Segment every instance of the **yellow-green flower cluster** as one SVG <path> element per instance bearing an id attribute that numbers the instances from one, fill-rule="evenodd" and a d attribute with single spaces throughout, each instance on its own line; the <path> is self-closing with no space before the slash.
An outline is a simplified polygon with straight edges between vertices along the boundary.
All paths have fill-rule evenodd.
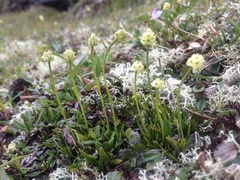
<path id="1" fill-rule="evenodd" d="M 131 68 L 134 72 L 141 73 L 143 71 L 144 67 L 142 63 L 143 62 L 137 61 L 136 61 L 132 64 Z"/>
<path id="2" fill-rule="evenodd" d="M 172 5 L 168 2 L 165 2 L 163 6 L 163 10 L 165 11 L 170 10 L 171 6 Z"/>
<path id="3" fill-rule="evenodd" d="M 68 60 L 72 60 L 71 61 L 75 60 L 76 56 L 75 58 L 75 52 L 71 49 L 66 50 L 63 54 L 64 58 Z"/>
<path id="4" fill-rule="evenodd" d="M 120 42 L 125 42 L 127 40 L 128 36 L 128 34 L 125 30 L 121 29 L 117 31 L 114 35 L 115 39 Z"/>
<path id="5" fill-rule="evenodd" d="M 12 142 L 8 145 L 8 146 L 6 150 L 8 152 L 6 153 L 11 153 L 16 150 L 16 143 Z"/>
<path id="6" fill-rule="evenodd" d="M 44 22 L 45 19 L 43 15 L 39 15 L 39 20 L 42 22 Z"/>
<path id="7" fill-rule="evenodd" d="M 49 51 L 44 52 L 42 56 L 42 59 L 47 62 L 55 60 L 54 59 L 54 55 L 53 57 L 52 51 L 49 50 Z"/>
<path id="8" fill-rule="evenodd" d="M 88 40 L 88 45 L 92 47 L 93 47 L 99 44 L 100 43 L 100 39 L 94 34 L 91 34 L 90 38 Z"/>
<path id="9" fill-rule="evenodd" d="M 193 54 L 187 61 L 187 66 L 189 66 L 193 68 L 193 73 L 199 73 L 202 69 L 205 63 L 205 60 L 203 56 L 199 54 Z"/>
<path id="10" fill-rule="evenodd" d="M 149 28 L 148 28 L 146 32 L 142 35 L 141 39 L 141 43 L 144 45 L 155 45 L 156 43 L 156 37 L 153 31 Z"/>
<path id="11" fill-rule="evenodd" d="M 165 88 L 164 81 L 159 78 L 156 78 L 151 84 L 153 87 L 159 89 L 163 90 Z"/>

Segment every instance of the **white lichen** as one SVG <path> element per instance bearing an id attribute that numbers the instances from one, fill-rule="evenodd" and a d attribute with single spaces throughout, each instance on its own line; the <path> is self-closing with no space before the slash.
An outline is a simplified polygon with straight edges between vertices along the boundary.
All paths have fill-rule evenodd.
<path id="1" fill-rule="evenodd" d="M 71 173 L 65 168 L 57 168 L 56 170 L 51 173 L 50 172 L 49 179 L 50 180 L 77 180 L 78 178 L 78 177 L 75 173 Z"/>

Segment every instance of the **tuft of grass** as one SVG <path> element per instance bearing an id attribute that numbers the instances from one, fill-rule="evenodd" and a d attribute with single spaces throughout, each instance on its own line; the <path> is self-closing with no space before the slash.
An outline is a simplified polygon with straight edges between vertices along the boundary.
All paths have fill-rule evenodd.
<path id="1" fill-rule="evenodd" d="M 11 159 L 0 167 L 10 165 L 6 172 L 15 178 L 32 178 L 47 174 L 58 167 L 66 167 L 68 171 L 82 177 L 91 179 L 101 176 L 123 177 L 127 178 L 135 172 L 134 176 L 138 178 L 151 178 L 155 176 L 159 179 L 168 178 L 174 178 L 189 179 L 194 177 L 207 178 L 223 177 L 228 172 L 221 168 L 228 164 L 221 161 L 216 162 L 216 147 L 220 151 L 218 144 L 227 141 L 233 143 L 235 158 L 239 161 L 238 143 L 239 129 L 238 117 L 240 113 L 239 102 L 232 101 L 221 89 L 222 83 L 234 97 L 239 91 L 238 86 L 231 86 L 224 81 L 220 82 L 223 69 L 222 65 L 229 56 L 222 46 L 232 47 L 239 44 L 239 22 L 229 21 L 224 21 L 230 29 L 218 22 L 219 13 L 226 10 L 226 5 L 213 1 L 214 8 L 210 9 L 209 1 L 204 1 L 199 13 L 199 2 L 194 0 L 189 4 L 180 4 L 170 0 L 171 8 L 167 10 L 157 19 L 153 20 L 148 13 L 136 17 L 139 12 L 134 12 L 131 20 L 135 25 L 128 25 L 129 18 L 122 23 L 130 30 L 128 41 L 124 44 L 120 43 L 113 32 L 120 26 L 117 21 L 119 12 L 130 12 L 120 0 L 112 6 L 125 7 L 118 12 L 113 12 L 112 16 L 105 20 L 105 25 L 111 24 L 113 26 L 99 29 L 99 37 L 102 37 L 101 43 L 93 47 L 86 46 L 89 32 L 77 29 L 76 34 L 69 38 L 68 34 L 77 26 L 77 22 L 73 21 L 63 25 L 64 29 L 55 36 L 47 34 L 43 31 L 34 34 L 34 38 L 41 38 L 44 47 L 38 47 L 35 58 L 40 60 L 40 52 L 51 50 L 56 58 L 47 64 L 51 75 L 40 84 L 25 88 L 18 104 L 0 102 L 3 110 L 2 117 L 6 116 L 14 104 L 19 113 L 11 119 L 12 124 L 7 122 L 14 135 L 22 134 L 15 140 L 16 148 L 7 148 L 8 154 L 4 154 L 4 158 Z M 68 69 L 61 69 L 59 73 L 53 73 L 52 68 L 53 62 L 62 59 L 62 63 L 68 65 Z M 78 51 L 78 44 L 82 49 L 76 54 L 77 63 L 72 62 L 73 55 L 67 57 L 62 52 L 70 47 Z M 37 16 L 41 28 L 47 30 L 51 27 L 50 19 L 41 20 Z M 140 71 L 136 74 L 131 66 L 134 61 L 139 61 L 143 64 Z M 9 51 L 9 57 L 20 58 L 21 48 L 17 53 Z M 198 34 L 201 27 L 205 28 L 209 26 L 209 20 L 211 29 L 201 35 Z M 91 24 L 93 30 L 98 31 L 93 25 L 99 25 L 98 20 L 104 17 L 99 17 Z M 160 78 L 165 86 L 158 86 L 152 82 Z M 210 100 L 220 98 L 217 105 L 213 105 Z M 145 40 L 143 42 L 143 29 L 151 28 L 144 33 Z M 83 42 L 76 43 L 80 34 Z M 228 103 L 223 103 L 222 96 L 228 99 Z M 24 76 L 23 69 L 18 76 Z M 198 58 L 192 59 L 194 53 Z M 82 53 L 85 46 L 87 52 Z M 161 3 L 159 9 L 163 10 Z M 200 63 L 199 58 L 205 62 Z M 52 34 L 56 29 L 51 29 Z M 127 17 L 126 13 L 121 17 Z M 53 37 L 49 43 L 49 37 Z M 43 18 L 48 15 L 42 14 Z M 22 35 L 22 31 L 17 36 Z M 23 52 L 23 57 L 27 57 Z M 68 175 L 65 168 L 64 172 Z"/>

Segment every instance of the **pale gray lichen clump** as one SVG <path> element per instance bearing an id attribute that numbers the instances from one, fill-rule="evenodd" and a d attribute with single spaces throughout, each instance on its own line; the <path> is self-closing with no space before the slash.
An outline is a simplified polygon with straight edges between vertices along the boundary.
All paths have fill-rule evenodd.
<path id="1" fill-rule="evenodd" d="M 214 92 L 208 95 L 209 100 L 209 104 L 211 108 L 211 109 L 215 109 L 217 107 L 223 107 L 227 105 L 229 101 L 230 102 L 239 102 L 240 104 L 240 98 L 239 93 L 240 91 L 239 86 L 235 85 L 229 86 L 226 84 L 222 85 L 218 84 L 212 87 L 214 90 Z"/>
<path id="2" fill-rule="evenodd" d="M 240 83 L 240 63 L 236 64 L 235 65 L 228 68 L 225 73 L 221 76 L 223 80 L 227 83 L 231 84 L 236 83 Z"/>
<path id="3" fill-rule="evenodd" d="M 66 179 L 77 180 L 78 178 L 78 176 L 76 174 L 72 173 L 71 173 L 65 168 L 57 168 L 56 170 L 51 173 L 50 172 L 49 179 L 50 180 L 62 180 L 60 179 L 64 180 Z"/>
<path id="4" fill-rule="evenodd" d="M 164 81 L 165 87 L 163 90 L 160 90 L 160 95 L 162 100 L 169 103 L 169 105 L 173 108 L 175 108 L 176 103 L 173 92 L 177 90 L 180 83 L 180 80 L 178 80 L 174 78 L 169 75 L 165 75 L 160 71 L 160 67 L 158 61 L 153 61 L 149 67 L 150 71 L 150 76 L 153 80 L 155 78 L 153 77 L 158 77 L 162 76 Z M 129 91 L 133 92 L 134 86 L 134 77 L 135 73 L 132 69 L 130 63 L 120 63 L 110 70 L 110 74 L 111 74 L 121 80 L 123 87 L 123 93 L 127 91 Z M 188 86 L 184 84 L 181 86 L 181 90 L 180 94 L 181 96 L 180 103 L 182 107 L 186 107 L 194 104 L 196 101 L 193 93 L 191 93 L 192 91 L 191 87 Z M 146 99 L 150 96 L 146 96 L 144 93 L 144 87 L 146 87 L 147 81 L 147 74 L 146 70 L 141 71 L 143 72 L 137 74 L 136 84 L 137 86 L 137 92 L 143 99 L 141 100 L 148 100 Z"/>

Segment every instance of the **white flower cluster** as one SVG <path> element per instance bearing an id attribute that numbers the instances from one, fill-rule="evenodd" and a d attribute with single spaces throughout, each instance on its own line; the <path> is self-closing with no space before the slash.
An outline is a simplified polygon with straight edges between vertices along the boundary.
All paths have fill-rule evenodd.
<path id="1" fill-rule="evenodd" d="M 88 45 L 93 47 L 99 44 L 100 42 L 100 37 L 99 39 L 97 35 L 96 37 L 96 35 L 92 33 L 89 39 L 88 40 Z"/>
<path id="2" fill-rule="evenodd" d="M 202 69 L 204 65 L 205 61 L 204 57 L 202 55 L 198 54 L 194 54 L 187 60 L 186 64 L 188 64 L 186 65 L 192 67 L 193 71 L 192 69 L 193 73 L 200 73 L 200 72 Z"/>
<path id="3" fill-rule="evenodd" d="M 75 52 L 71 49 L 67 49 L 63 54 L 64 58 L 67 59 L 71 61 L 75 60 L 76 56 L 75 57 Z"/>
<path id="4" fill-rule="evenodd" d="M 156 44 L 156 36 L 152 30 L 153 29 L 148 28 L 146 32 L 142 35 L 141 39 L 141 43 L 144 45 L 152 46 Z"/>
<path id="5" fill-rule="evenodd" d="M 141 73 L 143 71 L 144 67 L 141 61 L 135 61 L 131 67 L 134 72 Z"/>
<path id="6" fill-rule="evenodd" d="M 152 87 L 153 87 L 157 89 L 159 89 L 163 90 L 165 88 L 164 81 L 159 78 L 157 78 L 151 83 Z"/>

